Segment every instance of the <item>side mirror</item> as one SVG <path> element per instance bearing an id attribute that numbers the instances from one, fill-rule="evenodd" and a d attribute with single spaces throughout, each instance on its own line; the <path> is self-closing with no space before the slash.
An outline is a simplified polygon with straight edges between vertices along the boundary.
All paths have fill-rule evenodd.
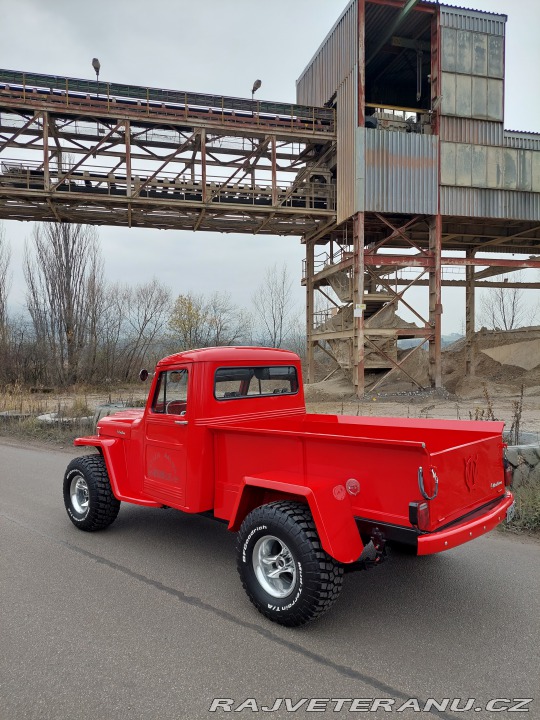
<path id="1" fill-rule="evenodd" d="M 139 374 L 139 379 L 143 382 L 147 380 L 149 375 L 148 371 L 146 369 L 142 369 Z"/>

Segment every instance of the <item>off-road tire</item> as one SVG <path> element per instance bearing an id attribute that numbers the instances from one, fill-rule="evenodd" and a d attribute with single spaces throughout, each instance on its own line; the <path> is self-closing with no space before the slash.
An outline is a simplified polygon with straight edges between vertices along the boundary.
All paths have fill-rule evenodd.
<path id="1" fill-rule="evenodd" d="M 106 528 L 117 518 L 121 502 L 113 495 L 104 459 L 101 455 L 89 455 L 73 459 L 68 465 L 63 482 L 63 494 L 65 507 L 71 521 L 78 529 L 90 532 Z M 77 506 L 77 502 L 72 499 L 73 484 L 82 479 L 82 485 L 86 484 L 87 492 L 87 506 L 84 510 Z"/>
<path id="2" fill-rule="evenodd" d="M 304 504 L 286 501 L 278 501 L 256 508 L 246 517 L 237 536 L 237 565 L 244 589 L 253 604 L 266 618 L 285 626 L 300 626 L 318 617 L 332 606 L 339 596 L 343 580 L 343 567 L 322 549 L 311 513 Z M 275 538 L 277 549 L 280 542 L 290 551 L 292 572 L 288 577 L 291 589 L 287 596 L 279 598 L 267 591 L 256 574 L 258 548 L 267 538 Z"/>

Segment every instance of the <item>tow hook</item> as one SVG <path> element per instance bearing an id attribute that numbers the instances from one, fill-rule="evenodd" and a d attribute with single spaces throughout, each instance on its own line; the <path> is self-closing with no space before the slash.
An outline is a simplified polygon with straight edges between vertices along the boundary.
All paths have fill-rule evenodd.
<path id="1" fill-rule="evenodd" d="M 353 569 L 359 569 L 368 570 L 382 564 L 388 557 L 385 538 L 383 534 L 378 528 L 374 528 L 370 538 L 370 542 L 365 547 L 359 559 L 354 565 L 357 566 Z"/>

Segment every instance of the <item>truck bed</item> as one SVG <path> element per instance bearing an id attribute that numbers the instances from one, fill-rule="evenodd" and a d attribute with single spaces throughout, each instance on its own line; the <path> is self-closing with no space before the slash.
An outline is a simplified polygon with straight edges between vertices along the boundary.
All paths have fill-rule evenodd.
<path id="1" fill-rule="evenodd" d="M 391 418 L 375 418 L 307 414 L 298 416 L 245 420 L 215 427 L 216 487 L 216 513 L 228 518 L 245 477 L 279 477 L 280 473 L 302 485 L 324 482 L 333 488 L 345 486 L 348 479 L 354 478 L 360 483 L 360 492 L 355 496 L 347 496 L 355 517 L 366 521 L 412 529 L 409 519 L 409 502 L 429 502 L 429 532 L 440 529 L 504 496 L 502 423 Z M 419 480 L 420 473 L 423 481 L 423 494 Z"/>

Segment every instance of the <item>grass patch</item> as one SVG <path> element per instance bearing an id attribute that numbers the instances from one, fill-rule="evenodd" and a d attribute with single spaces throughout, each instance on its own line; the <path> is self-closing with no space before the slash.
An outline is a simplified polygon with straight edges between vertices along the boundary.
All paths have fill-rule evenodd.
<path id="1" fill-rule="evenodd" d="M 3 422 L 0 426 L 0 434 L 5 437 L 15 438 L 19 440 L 27 440 L 35 442 L 43 442 L 55 445 L 71 445 L 76 437 L 93 434 L 93 426 L 92 421 L 88 421 L 81 419 L 68 423 L 59 421 L 48 423 L 38 422 L 35 417 L 27 417 L 25 418 L 17 418 L 8 422 Z"/>
<path id="2" fill-rule="evenodd" d="M 512 522 L 506 525 L 506 529 L 522 532 L 540 533 L 540 482 L 536 481 L 523 484 L 513 491 L 516 503 L 516 512 Z"/>

